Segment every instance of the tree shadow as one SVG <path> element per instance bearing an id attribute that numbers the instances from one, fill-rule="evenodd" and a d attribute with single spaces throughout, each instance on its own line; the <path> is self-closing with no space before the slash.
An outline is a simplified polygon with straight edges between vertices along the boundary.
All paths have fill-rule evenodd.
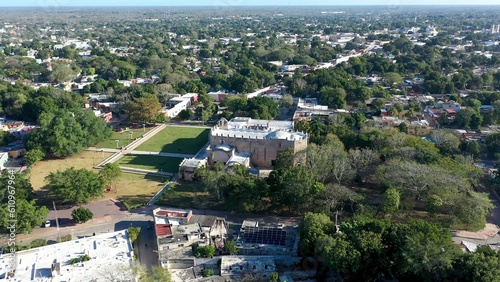
<path id="1" fill-rule="evenodd" d="M 167 157 L 148 155 L 130 155 L 133 157 L 126 163 L 122 165 L 126 166 L 129 165 L 133 165 L 139 167 L 149 167 L 149 168 L 164 172 L 173 172 L 173 173 L 177 172 L 179 168 L 179 164 L 182 162 L 182 158 Z"/>
<path id="2" fill-rule="evenodd" d="M 208 143 L 209 128 L 199 133 L 196 137 L 188 138 L 178 138 L 171 143 L 166 144 L 162 147 L 161 152 L 170 153 L 191 154 L 195 154 Z"/>

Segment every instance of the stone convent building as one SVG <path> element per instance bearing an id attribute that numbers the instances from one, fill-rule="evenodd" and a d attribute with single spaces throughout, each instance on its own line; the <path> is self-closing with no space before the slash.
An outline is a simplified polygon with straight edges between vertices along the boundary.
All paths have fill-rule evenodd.
<path id="1" fill-rule="evenodd" d="M 210 145 L 207 149 L 208 162 L 211 166 L 218 162 L 223 163 L 229 166 L 235 164 L 240 164 L 250 167 L 272 167 L 279 153 L 291 148 L 295 153 L 304 152 L 307 148 L 308 138 L 307 134 L 293 131 L 293 121 L 258 120 L 245 117 L 236 117 L 228 121 L 223 118 L 211 129 L 210 136 Z"/>

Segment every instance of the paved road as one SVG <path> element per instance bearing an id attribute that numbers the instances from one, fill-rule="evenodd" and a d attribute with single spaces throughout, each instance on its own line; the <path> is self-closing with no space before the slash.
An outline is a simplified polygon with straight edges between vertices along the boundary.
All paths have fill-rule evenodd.
<path id="1" fill-rule="evenodd" d="M 131 226 L 139 226 L 142 230 L 137 252 L 138 257 L 141 262 L 148 266 L 157 265 L 157 252 L 154 230 L 147 228 L 154 219 L 152 215 L 152 211 L 159 206 L 153 205 L 144 206 L 129 212 L 124 209 L 120 203 L 109 199 L 92 203 L 86 206 L 90 208 L 95 215 L 94 219 L 86 223 L 76 225 L 69 220 L 72 208 L 64 209 L 60 208 L 57 212 L 57 217 L 62 219 L 62 223 L 59 230 L 55 226 L 56 211 L 50 211 L 48 218 L 52 220 L 52 226 L 47 228 L 37 228 L 30 234 L 24 235 L 20 233 L 17 237 L 18 243 L 25 244 L 37 239 L 45 239 L 52 243 L 56 242 L 58 235 L 63 236 L 71 233 L 73 239 L 80 237 L 122 230 L 126 229 Z M 242 223 L 246 219 L 258 221 L 262 223 L 282 223 L 293 226 L 298 224 L 300 219 L 297 217 L 291 218 L 265 215 L 245 214 L 238 214 L 225 212 L 205 210 L 193 210 L 193 214 L 213 215 L 225 218 L 229 225 L 237 225 Z"/>
<path id="2" fill-rule="evenodd" d="M 152 250 L 157 250 L 156 245 L 154 230 L 146 228 L 154 221 L 152 213 L 153 206 L 140 208 L 132 212 L 126 211 L 120 204 L 108 199 L 92 203 L 85 206 L 91 209 L 94 214 L 94 219 L 83 224 L 76 225 L 72 222 L 70 214 L 73 208 L 64 209 L 60 209 L 56 212 L 51 210 L 48 217 L 51 221 L 51 227 L 45 228 L 36 228 L 30 235 L 19 234 L 16 239 L 19 244 L 26 244 L 36 239 L 47 239 L 51 244 L 57 241 L 58 236 L 64 236 L 70 234 L 73 239 L 84 237 L 88 237 L 97 234 L 105 233 L 127 229 L 132 226 L 137 227 L 141 227 L 141 233 L 138 248 L 136 251 L 140 262 L 148 267 L 157 265 L 157 254 Z M 56 226 L 55 221 L 56 216 L 62 220 L 59 230 Z M 1 238 L 1 242 L 7 238 Z"/>

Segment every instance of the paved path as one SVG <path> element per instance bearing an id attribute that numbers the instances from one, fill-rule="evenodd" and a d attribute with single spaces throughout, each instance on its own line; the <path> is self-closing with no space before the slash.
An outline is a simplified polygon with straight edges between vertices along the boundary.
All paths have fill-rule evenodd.
<path id="1" fill-rule="evenodd" d="M 169 189 L 172 185 L 176 184 L 176 183 L 178 179 L 178 175 L 175 175 L 158 193 L 146 204 L 149 205 L 153 205 L 160 199 L 162 194 Z"/>
<path id="2" fill-rule="evenodd" d="M 124 155 L 129 155 L 127 154 L 136 155 L 148 155 L 157 156 L 168 157 L 187 158 L 192 158 L 196 155 L 188 154 L 171 153 L 165 152 L 141 151 L 135 150 L 129 150 L 123 151 L 119 149 L 110 149 L 100 148 L 90 147 L 86 150 L 88 151 L 92 151 L 101 152 L 101 151 L 109 153 L 120 153 Z"/>
<path id="3" fill-rule="evenodd" d="M 127 154 L 140 155 L 148 155 L 157 156 L 168 157 L 187 158 L 192 158 L 195 156 L 191 154 L 167 153 L 165 152 L 160 152 L 142 151 L 138 151 L 134 150 L 132 151 L 128 151 Z"/>
<path id="4" fill-rule="evenodd" d="M 159 176 L 170 177 L 176 175 L 176 173 L 170 172 L 166 172 L 158 170 L 151 170 L 135 168 L 123 166 L 120 166 L 120 168 L 123 172 L 128 173 L 142 174 L 143 175 L 151 174 Z"/>

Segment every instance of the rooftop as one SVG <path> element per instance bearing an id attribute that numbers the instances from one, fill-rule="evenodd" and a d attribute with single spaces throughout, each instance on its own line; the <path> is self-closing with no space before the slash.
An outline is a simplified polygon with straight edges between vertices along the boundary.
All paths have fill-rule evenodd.
<path id="1" fill-rule="evenodd" d="M 182 167 L 198 168 L 205 165 L 206 163 L 206 159 L 202 159 L 188 158 L 190 159 L 185 158 L 181 163 L 179 166 Z"/>
<path id="2" fill-rule="evenodd" d="M 270 256 L 221 256 L 221 275 L 241 275 L 245 273 L 251 273 L 272 272 L 276 271 L 276 266 L 275 262 L 274 257 Z"/>
<path id="3" fill-rule="evenodd" d="M 123 272 L 131 270 L 134 264 L 133 257 L 133 250 L 129 239 L 127 230 L 113 232 L 71 241 L 18 252 L 15 254 L 17 261 L 17 266 L 14 277 L 7 281 L 38 281 L 42 282 L 57 281 L 107 281 L 107 277 L 113 272 Z M 11 254 L 0 256 L 0 277 L 4 277 L 9 266 L 9 262 Z M 78 258 L 86 253 L 91 259 L 87 261 L 71 265 L 70 260 L 74 258 Z M 134 277 L 131 272 L 129 278 Z"/>

